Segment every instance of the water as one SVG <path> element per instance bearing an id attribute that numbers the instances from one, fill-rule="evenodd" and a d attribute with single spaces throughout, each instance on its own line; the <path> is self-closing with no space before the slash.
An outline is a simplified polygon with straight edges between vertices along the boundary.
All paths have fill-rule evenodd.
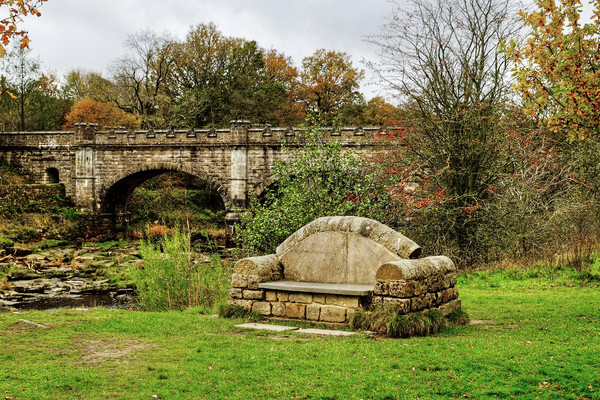
<path id="1" fill-rule="evenodd" d="M 82 307 L 97 307 L 101 306 L 106 307 L 115 307 L 119 305 L 113 296 L 106 294 L 88 294 L 84 295 L 69 295 L 59 296 L 55 295 L 49 296 L 37 296 L 30 300 L 19 302 L 11 307 L 21 310 L 46 310 L 63 308 Z"/>

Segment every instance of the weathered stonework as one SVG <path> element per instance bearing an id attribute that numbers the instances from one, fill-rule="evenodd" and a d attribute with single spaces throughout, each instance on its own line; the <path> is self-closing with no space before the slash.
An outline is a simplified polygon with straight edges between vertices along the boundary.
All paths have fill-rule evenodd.
<path id="1" fill-rule="evenodd" d="M 354 312 L 361 309 L 367 310 L 381 306 L 393 306 L 402 314 L 436 310 L 446 316 L 461 307 L 456 287 L 457 271 L 451 260 L 443 256 L 407 259 L 420 252 L 418 245 L 396 232 L 372 220 L 356 217 L 325 217 L 317 219 L 290 236 L 277 250 L 277 254 L 240 260 L 236 265 L 232 275 L 231 304 L 236 304 L 263 315 L 276 318 L 303 319 L 316 323 L 333 324 L 348 324 Z M 379 254 L 382 258 L 364 257 L 364 254 Z M 361 238 L 345 237 L 359 234 Z M 239 293 L 245 303 L 240 303 Z M 258 290 L 250 290 L 255 284 Z"/>
<path id="2" fill-rule="evenodd" d="M 66 193 L 81 210 L 98 212 L 118 225 L 123 222 L 126 215 L 126 201 L 137 185 L 150 178 L 168 171 L 182 171 L 198 177 L 219 193 L 228 212 L 227 220 L 231 223 L 237 221 L 239 211 L 247 206 L 249 191 L 258 194 L 271 183 L 272 171 L 276 159 L 287 160 L 291 155 L 282 151 L 282 143 L 291 148 L 302 145 L 305 130 L 300 128 L 253 127 L 246 121 L 232 121 L 230 127 L 225 129 L 153 130 L 127 131 L 120 128 L 100 128 L 95 124 L 76 124 L 74 131 L 30 132 L 0 132 L 0 159 L 14 166 L 33 183 L 63 183 Z M 324 129 L 334 140 L 340 140 L 343 146 L 365 155 L 373 151 L 373 137 L 382 130 L 378 127 L 356 128 L 341 128 L 336 132 Z"/>

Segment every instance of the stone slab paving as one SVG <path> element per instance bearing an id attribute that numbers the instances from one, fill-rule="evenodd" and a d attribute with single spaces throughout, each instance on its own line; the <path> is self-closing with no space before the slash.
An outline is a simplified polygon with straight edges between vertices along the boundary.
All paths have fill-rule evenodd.
<path id="1" fill-rule="evenodd" d="M 340 336 L 344 336 L 355 335 L 356 332 L 322 329 L 313 328 L 299 329 L 298 327 L 294 327 L 278 325 L 267 324 L 253 323 L 246 323 L 235 325 L 236 327 L 250 329 L 268 330 L 270 331 L 281 332 L 289 330 L 300 333 L 313 334 L 323 335 Z"/>
<path id="2" fill-rule="evenodd" d="M 320 329 L 312 328 L 309 328 L 305 329 L 299 329 L 294 332 L 296 332 L 300 333 L 315 334 L 321 335 L 342 336 L 346 336 L 355 335 L 356 333 L 357 332 L 344 331 L 336 330 Z"/>
<path id="3" fill-rule="evenodd" d="M 265 324 L 255 323 L 243 323 L 245 324 L 241 324 L 235 325 L 236 327 L 250 329 L 257 329 L 273 331 L 280 332 L 288 330 L 295 330 L 299 329 L 297 327 L 293 327 L 278 325 Z"/>

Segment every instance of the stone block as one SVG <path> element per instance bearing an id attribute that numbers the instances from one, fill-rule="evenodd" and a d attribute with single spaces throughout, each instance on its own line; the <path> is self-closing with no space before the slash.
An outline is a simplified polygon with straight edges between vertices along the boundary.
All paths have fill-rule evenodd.
<path id="1" fill-rule="evenodd" d="M 445 289 L 437 293 L 440 300 L 440 303 L 446 303 L 457 298 L 458 298 L 458 289 L 454 287 L 446 289 Z"/>
<path id="2" fill-rule="evenodd" d="M 289 300 L 287 301 L 298 303 L 303 303 L 308 304 L 313 302 L 313 295 L 310 293 L 290 293 L 289 296 Z"/>
<path id="3" fill-rule="evenodd" d="M 234 273 L 231 276 L 231 287 L 247 288 L 248 286 L 248 281 L 246 277 L 240 274 Z"/>
<path id="4" fill-rule="evenodd" d="M 262 300 L 264 297 L 264 291 L 262 290 L 250 290 L 246 289 L 248 290 L 243 290 L 242 294 L 244 299 L 255 300 Z"/>
<path id="5" fill-rule="evenodd" d="M 438 275 L 434 275 L 427 278 L 424 282 L 426 287 L 426 291 L 432 293 L 436 292 L 442 289 L 443 289 L 444 283 L 443 277 Z"/>
<path id="6" fill-rule="evenodd" d="M 421 280 L 412 281 L 414 282 L 414 296 L 418 296 L 427 293 L 427 287 L 425 281 Z"/>
<path id="7" fill-rule="evenodd" d="M 285 308 L 285 303 L 281 302 L 276 302 L 272 304 L 271 311 L 272 315 L 279 317 L 281 317 L 285 316 L 286 306 Z"/>
<path id="8" fill-rule="evenodd" d="M 371 299 L 371 306 L 374 307 L 378 307 L 383 306 L 383 297 L 377 296 L 373 296 Z"/>
<path id="9" fill-rule="evenodd" d="M 248 284 L 247 288 L 255 290 L 258 289 L 258 285 L 261 281 L 261 278 L 258 276 L 248 276 L 247 278 Z"/>
<path id="10" fill-rule="evenodd" d="M 425 293 L 425 294 L 411 298 L 411 311 L 416 312 L 414 311 L 419 311 L 427 308 L 431 308 L 435 303 L 435 298 L 436 298 L 434 293 Z"/>
<path id="11" fill-rule="evenodd" d="M 382 281 L 378 281 L 375 285 L 374 290 L 374 294 L 377 295 L 384 295 L 382 296 L 388 295 L 389 291 L 389 282 Z"/>
<path id="12" fill-rule="evenodd" d="M 245 309 L 250 311 L 252 307 L 253 302 L 252 300 L 234 299 L 227 302 L 231 305 L 239 306 L 245 308 Z"/>
<path id="13" fill-rule="evenodd" d="M 306 304 L 294 303 L 285 303 L 285 316 L 289 318 L 293 318 L 304 319 L 306 315 Z"/>
<path id="14" fill-rule="evenodd" d="M 325 304 L 325 295 L 323 294 L 313 294 L 313 303 Z"/>
<path id="15" fill-rule="evenodd" d="M 393 297 L 404 298 L 409 298 L 414 296 L 415 288 L 415 281 L 405 281 L 389 281 L 389 296 Z"/>
<path id="16" fill-rule="evenodd" d="M 235 299 L 239 299 L 243 297 L 242 290 L 241 288 L 233 287 L 229 289 L 229 293 L 230 297 Z"/>
<path id="17" fill-rule="evenodd" d="M 326 322 L 333 322 L 342 323 L 346 322 L 346 318 L 347 310 L 345 307 L 336 306 L 332 305 L 325 305 L 321 307 L 321 311 L 320 320 Z"/>
<path id="18" fill-rule="evenodd" d="M 451 314 L 453 312 L 461 308 L 461 300 L 462 299 L 459 298 L 455 299 L 450 301 L 450 302 L 443 304 L 436 309 L 442 314 L 442 315 L 447 316 Z"/>
<path id="19" fill-rule="evenodd" d="M 274 291 L 265 291 L 265 300 L 272 302 L 276 302 L 277 300 L 277 293 Z"/>
<path id="20" fill-rule="evenodd" d="M 313 304 L 308 304 L 306 307 L 306 318 L 307 320 L 318 321 L 320 317 L 321 306 L 318 304 Z"/>
<path id="21" fill-rule="evenodd" d="M 383 305 L 393 304 L 397 309 L 398 313 L 403 314 L 410 312 L 411 306 L 411 299 L 406 299 L 391 297 L 384 297 L 382 298 L 383 302 Z"/>
<path id="22" fill-rule="evenodd" d="M 443 279 L 444 279 L 444 286 L 442 287 L 447 288 L 453 287 L 456 285 L 457 281 L 457 273 L 453 272 L 455 273 L 450 273 L 445 275 Z"/>
<path id="23" fill-rule="evenodd" d="M 346 307 L 352 307 L 354 308 L 359 307 L 359 298 L 355 296 L 345 296 L 328 294 L 326 297 L 326 304 L 335 305 Z"/>
<path id="24" fill-rule="evenodd" d="M 263 315 L 271 315 L 271 303 L 269 302 L 258 302 L 258 301 L 253 303 L 252 308 L 252 312 L 255 313 Z"/>
<path id="25" fill-rule="evenodd" d="M 289 293 L 287 292 L 277 292 L 277 300 L 280 302 L 285 302 L 289 300 Z"/>

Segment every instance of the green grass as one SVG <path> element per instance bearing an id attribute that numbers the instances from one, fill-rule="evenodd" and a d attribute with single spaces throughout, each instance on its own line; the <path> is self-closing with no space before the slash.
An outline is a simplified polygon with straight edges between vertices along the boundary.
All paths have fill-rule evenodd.
<path id="1" fill-rule="evenodd" d="M 510 278 L 504 273 L 471 273 L 460 278 L 459 289 L 464 309 L 476 324 L 446 329 L 434 336 L 405 339 L 387 339 L 362 335 L 351 337 L 327 337 L 240 330 L 233 326 L 242 320 L 222 319 L 200 314 L 198 309 L 161 313 L 98 309 L 90 311 L 63 310 L 50 312 L 34 311 L 0 314 L 0 398 L 31 399 L 152 399 L 154 394 L 161 399 L 268 399 L 272 398 L 325 399 L 442 399 L 449 398 L 600 399 L 600 290 L 595 282 L 580 284 L 572 280 L 518 277 Z M 48 330 L 18 320 L 25 319 L 48 325 Z"/>

